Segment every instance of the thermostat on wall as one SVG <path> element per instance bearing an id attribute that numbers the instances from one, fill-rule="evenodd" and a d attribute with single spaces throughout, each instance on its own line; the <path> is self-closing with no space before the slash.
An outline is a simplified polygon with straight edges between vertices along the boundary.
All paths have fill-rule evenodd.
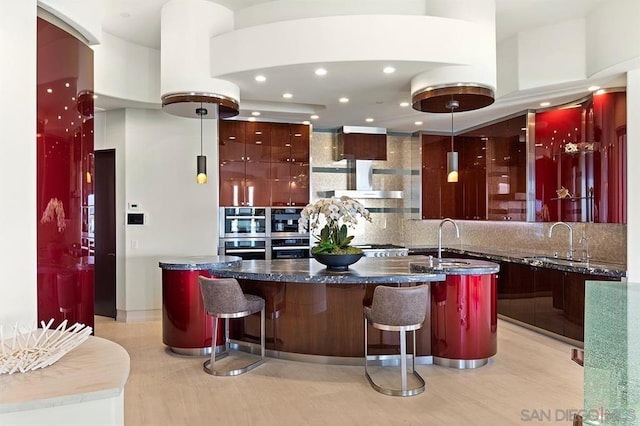
<path id="1" fill-rule="evenodd" d="M 144 225 L 144 213 L 127 213 L 127 225 Z"/>

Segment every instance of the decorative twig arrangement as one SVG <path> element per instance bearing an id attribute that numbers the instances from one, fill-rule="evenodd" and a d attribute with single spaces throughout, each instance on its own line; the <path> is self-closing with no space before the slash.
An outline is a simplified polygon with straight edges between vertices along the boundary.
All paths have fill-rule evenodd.
<path id="1" fill-rule="evenodd" d="M 16 372 L 23 373 L 52 365 L 68 352 L 85 341 L 92 332 L 92 328 L 83 324 L 76 323 L 67 329 L 67 320 L 64 320 L 56 329 L 49 329 L 55 319 L 51 319 L 47 324 L 41 321 L 42 329 L 20 330 L 17 323 L 13 325 L 13 336 L 5 340 L 3 326 L 0 324 L 0 374 L 12 374 Z"/>

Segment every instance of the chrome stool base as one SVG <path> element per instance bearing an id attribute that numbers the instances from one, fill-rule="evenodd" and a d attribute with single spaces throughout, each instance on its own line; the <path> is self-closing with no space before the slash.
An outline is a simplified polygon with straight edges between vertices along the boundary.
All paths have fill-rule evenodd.
<path id="1" fill-rule="evenodd" d="M 210 350 L 211 358 L 203 363 L 203 370 L 210 375 L 219 376 L 236 376 L 248 372 L 264 363 L 265 357 L 265 310 L 264 306 L 260 312 L 260 325 L 261 332 L 260 341 L 260 357 L 259 359 L 240 368 L 229 370 L 216 369 L 215 366 L 216 361 L 225 358 L 232 352 L 242 352 L 231 348 L 229 336 L 229 318 L 234 318 L 233 316 L 229 317 L 220 317 L 224 319 L 224 334 L 225 342 L 223 351 L 219 352 L 214 349 L 217 333 L 217 317 L 212 317 L 213 326 L 212 341 L 212 349 Z"/>
<path id="2" fill-rule="evenodd" d="M 404 397 L 417 395 L 423 393 L 425 389 L 425 381 L 417 371 L 413 371 L 412 374 L 418 381 L 421 384 L 418 387 L 409 389 L 395 389 L 385 388 L 381 386 L 374 382 L 367 370 L 365 373 L 366 377 L 372 388 L 381 393 L 390 396 L 400 396 Z"/>
<path id="3" fill-rule="evenodd" d="M 216 376 L 234 376 L 242 374 L 247 372 L 264 363 L 264 359 L 260 359 L 252 363 L 241 368 L 232 370 L 212 370 L 210 366 L 211 364 L 211 360 L 208 360 L 203 363 L 203 370 L 207 373 Z M 229 352 L 215 356 L 217 359 L 221 359 L 227 356 Z"/>

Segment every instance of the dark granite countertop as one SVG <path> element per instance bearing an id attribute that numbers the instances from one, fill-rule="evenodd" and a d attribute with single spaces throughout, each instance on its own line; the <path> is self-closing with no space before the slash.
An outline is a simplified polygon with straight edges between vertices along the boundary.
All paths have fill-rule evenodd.
<path id="1" fill-rule="evenodd" d="M 499 273 L 500 265 L 496 263 L 483 260 L 471 259 L 443 258 L 439 260 L 431 256 L 426 260 L 410 262 L 410 270 L 415 272 L 436 273 L 443 273 L 447 275 L 487 275 Z"/>
<path id="2" fill-rule="evenodd" d="M 215 270 L 215 275 L 221 277 L 230 277 L 238 279 L 279 282 L 338 284 L 363 284 L 404 283 L 438 281 L 444 281 L 446 277 L 442 274 L 411 272 L 409 263 L 419 261 L 427 261 L 428 257 L 424 256 L 405 256 L 401 257 L 363 257 L 346 271 L 329 271 L 321 264 L 312 258 L 304 259 L 258 260 L 244 260 L 241 267 L 230 267 Z"/>
<path id="3" fill-rule="evenodd" d="M 550 259 L 544 259 L 545 253 L 510 250 L 461 245 L 456 247 L 447 247 L 443 248 L 446 257 L 457 254 L 473 256 L 479 258 L 491 261 L 503 261 L 561 270 L 569 272 L 598 275 L 618 278 L 626 276 L 626 268 L 624 264 L 595 261 L 583 262 L 554 262 L 551 255 L 547 257 Z M 436 252 L 438 247 L 428 246 L 423 247 L 409 247 L 409 254 L 413 254 L 431 252 Z"/>
<path id="4" fill-rule="evenodd" d="M 221 256 L 214 255 L 210 256 L 203 256 L 181 257 L 159 260 L 159 267 L 166 270 L 216 270 L 222 268 L 231 268 L 240 266 L 242 263 L 242 258 L 235 256 Z"/>

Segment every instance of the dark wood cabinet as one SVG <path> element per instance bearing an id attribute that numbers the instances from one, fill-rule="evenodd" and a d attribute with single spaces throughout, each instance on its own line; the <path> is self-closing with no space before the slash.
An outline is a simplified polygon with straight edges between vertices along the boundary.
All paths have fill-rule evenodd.
<path id="1" fill-rule="evenodd" d="M 309 203 L 309 142 L 310 132 L 309 125 L 272 123 L 271 132 L 271 206 L 303 206 Z"/>
<path id="2" fill-rule="evenodd" d="M 456 183 L 451 183 L 447 182 L 447 170 L 446 155 L 448 149 L 449 138 L 443 136 L 433 135 L 422 135 L 422 219 L 441 219 L 447 217 L 456 217 Z"/>
<path id="3" fill-rule="evenodd" d="M 497 299 L 498 313 L 528 324 L 534 324 L 534 273 L 529 265 L 507 262 L 500 262 L 500 271 L 498 275 L 497 286 L 498 284 Z"/>
<path id="4" fill-rule="evenodd" d="M 387 160 L 387 153 L 386 134 L 372 134 L 350 133 L 345 133 L 340 136 L 338 147 L 340 154 L 340 159 L 376 160 Z"/>
<path id="5" fill-rule="evenodd" d="M 516 134 L 506 137 L 494 137 L 487 141 L 486 152 L 491 161 L 487 161 L 487 196 L 489 205 L 487 219 L 492 220 L 523 221 L 527 220 L 526 209 L 526 142 Z M 521 126 L 519 118 L 512 127 Z"/>
<path id="6" fill-rule="evenodd" d="M 245 161 L 245 129 L 244 122 L 232 120 L 219 120 L 219 162 L 234 161 Z"/>
<path id="7" fill-rule="evenodd" d="M 306 205 L 309 201 L 309 147 L 310 129 L 308 125 L 283 123 L 251 122 L 232 120 L 219 120 L 219 152 L 220 206 L 267 206 Z"/>
<path id="8" fill-rule="evenodd" d="M 270 206 L 270 158 L 271 154 L 270 131 L 270 123 L 247 122 L 232 120 L 219 120 L 219 190 L 220 206 Z"/>
<path id="9" fill-rule="evenodd" d="M 457 187 L 457 201 L 456 218 L 468 220 L 479 220 L 486 219 L 486 152 L 485 141 L 481 138 L 459 138 L 456 142 L 456 147 L 459 151 L 459 181 Z"/>
<path id="10" fill-rule="evenodd" d="M 269 188 L 270 180 L 270 163 L 262 162 L 232 161 L 220 162 L 219 173 L 219 198 L 220 206 L 226 207 L 241 206 L 268 206 L 270 203 L 270 192 Z"/>
<path id="11" fill-rule="evenodd" d="M 589 280 L 610 281 L 620 281 L 613 277 L 563 271 L 551 268 L 539 267 L 511 262 L 500 262 L 501 268 L 498 278 L 498 313 L 505 316 L 556 334 L 578 341 L 584 341 L 584 312 L 585 282 Z"/>

